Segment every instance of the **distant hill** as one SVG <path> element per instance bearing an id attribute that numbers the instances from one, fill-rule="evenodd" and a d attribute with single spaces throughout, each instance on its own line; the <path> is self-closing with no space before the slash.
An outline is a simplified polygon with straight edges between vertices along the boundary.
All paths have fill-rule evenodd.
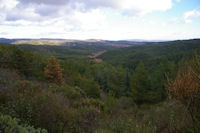
<path id="1" fill-rule="evenodd" d="M 138 42 L 164 42 L 173 41 L 171 40 L 152 40 L 138 39 L 128 39 L 126 40 L 122 40 L 125 41 Z"/>
<path id="2" fill-rule="evenodd" d="M 163 40 L 144 40 L 140 39 L 124 40 L 115 41 L 105 40 L 95 39 L 81 40 L 63 39 L 51 39 L 47 38 L 35 39 L 14 39 L 0 38 L 0 43 L 14 44 L 17 45 L 27 44 L 32 45 L 44 45 L 61 46 L 70 46 L 91 45 L 102 45 L 106 46 L 121 47 L 127 47 L 140 45 L 147 44 L 156 44 L 164 42 L 171 42 L 173 41 Z M 195 40 L 199 40 L 197 39 L 192 39 Z M 183 41 L 188 41 L 186 40 L 182 40 Z M 177 40 L 177 41 L 181 41 L 181 40 Z"/>
<path id="3" fill-rule="evenodd" d="M 123 40 L 125 41 L 117 41 L 99 40 L 95 39 L 83 40 L 77 40 L 59 39 L 50 39 L 46 38 L 38 39 L 12 39 L 0 38 L 0 43 L 14 44 L 17 45 L 25 44 L 34 45 L 45 45 L 62 46 L 71 46 L 88 45 L 104 45 L 116 47 L 127 47 L 135 45 L 140 45 L 145 44 L 148 42 L 133 41 L 129 41 Z"/>
<path id="4" fill-rule="evenodd" d="M 12 39 L 0 38 L 0 43 L 4 43 L 9 44 L 16 41 L 16 39 Z"/>
<path id="5" fill-rule="evenodd" d="M 153 62 L 155 63 L 160 62 L 160 59 L 164 57 L 168 58 L 168 59 L 177 63 L 180 60 L 185 57 L 191 57 L 195 52 L 200 53 L 200 39 L 192 39 L 190 40 L 181 40 L 165 42 L 156 42 L 148 43 L 148 45 L 139 45 L 131 47 L 118 49 L 111 50 L 106 52 L 98 57 L 98 58 L 102 58 L 105 62 L 115 65 L 121 65 L 131 67 L 135 67 L 135 64 L 139 64 L 137 63 L 141 60 L 150 67 Z"/>

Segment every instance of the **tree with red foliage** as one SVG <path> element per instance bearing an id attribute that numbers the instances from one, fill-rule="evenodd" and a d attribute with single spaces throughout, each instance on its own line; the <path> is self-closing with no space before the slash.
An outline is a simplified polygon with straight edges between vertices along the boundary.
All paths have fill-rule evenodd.
<path id="1" fill-rule="evenodd" d="M 51 82 L 53 82 L 59 84 L 64 82 L 64 80 L 62 74 L 63 70 L 60 66 L 59 62 L 58 61 L 55 57 L 51 57 L 48 61 L 48 63 L 45 69 L 44 74 L 46 78 L 47 79 Z"/>

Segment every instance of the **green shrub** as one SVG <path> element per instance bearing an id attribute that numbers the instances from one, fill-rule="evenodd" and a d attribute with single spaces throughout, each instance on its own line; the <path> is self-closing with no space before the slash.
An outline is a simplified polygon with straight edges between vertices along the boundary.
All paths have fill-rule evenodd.
<path id="1" fill-rule="evenodd" d="M 115 97 L 114 98 L 114 94 L 111 90 L 108 94 L 106 104 L 105 102 L 104 113 L 107 114 L 112 114 L 115 109 L 117 106 L 117 101 Z"/>
<path id="2" fill-rule="evenodd" d="M 49 87 L 51 91 L 59 93 L 62 93 L 63 96 L 67 97 L 67 98 L 72 100 L 76 100 L 81 98 L 81 92 L 75 88 L 72 87 L 66 84 L 63 84 L 59 86 L 56 84 L 49 84 Z"/>
<path id="3" fill-rule="evenodd" d="M 89 98 L 99 98 L 100 96 L 100 88 L 99 84 L 92 79 L 90 79 L 82 78 L 80 81 L 79 85 L 82 90 L 86 93 Z"/>
<path id="4" fill-rule="evenodd" d="M 41 128 L 35 129 L 34 127 L 26 125 L 20 125 L 19 121 L 20 123 L 19 119 L 13 118 L 9 117 L 11 116 L 0 114 L 0 133 L 46 133 L 48 132 L 44 129 L 39 129 Z"/>

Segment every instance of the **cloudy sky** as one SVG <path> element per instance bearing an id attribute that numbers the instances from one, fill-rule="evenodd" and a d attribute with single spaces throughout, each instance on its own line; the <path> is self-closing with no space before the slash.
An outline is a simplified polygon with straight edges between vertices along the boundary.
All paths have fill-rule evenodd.
<path id="1" fill-rule="evenodd" d="M 164 40 L 200 38 L 200 0 L 0 0 L 0 37 L 9 38 L 54 38 L 77 39 L 107 39 L 111 40 L 132 39 Z"/>

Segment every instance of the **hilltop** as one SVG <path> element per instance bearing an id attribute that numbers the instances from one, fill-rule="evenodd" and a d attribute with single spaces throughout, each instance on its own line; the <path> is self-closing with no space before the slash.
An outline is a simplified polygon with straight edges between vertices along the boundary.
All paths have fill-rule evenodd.
<path id="1" fill-rule="evenodd" d="M 101 40 L 95 39 L 83 40 L 79 40 L 61 39 L 50 39 L 46 38 L 42 39 L 12 39 L 0 38 L 0 42 L 3 43 L 13 44 L 18 45 L 26 44 L 33 45 L 45 45 L 62 46 L 69 46 L 86 45 L 104 45 L 116 47 L 127 47 L 137 45 L 145 44 L 148 42 L 138 41 L 127 41 L 125 40 L 121 41 L 117 41 Z"/>

